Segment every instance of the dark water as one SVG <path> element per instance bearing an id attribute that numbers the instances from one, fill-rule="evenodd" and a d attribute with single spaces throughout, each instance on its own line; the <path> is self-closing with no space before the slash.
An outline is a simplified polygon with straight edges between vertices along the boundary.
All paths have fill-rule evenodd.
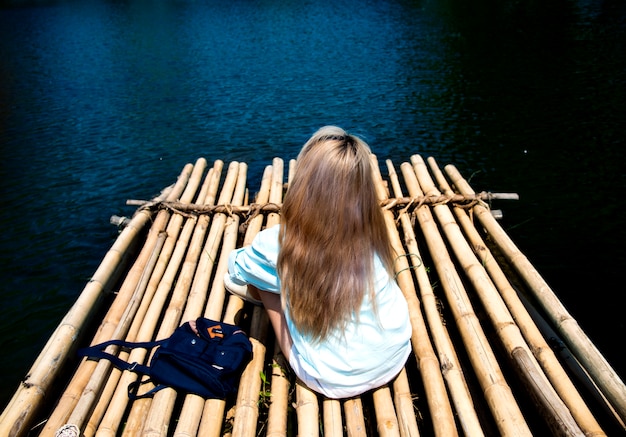
<path id="1" fill-rule="evenodd" d="M 109 223 L 109 216 L 133 214 L 125 200 L 149 198 L 174 181 L 184 164 L 200 157 L 248 162 L 251 191 L 257 189 L 263 169 L 275 156 L 292 159 L 308 136 L 323 124 L 337 124 L 365 137 L 380 158 L 391 158 L 397 165 L 415 153 L 436 158 L 440 164 L 454 163 L 477 190 L 520 193 L 521 200 L 498 205 L 506 212 L 502 223 L 619 373 L 626 377 L 626 360 L 622 353 L 625 330 L 623 314 L 624 216 L 625 171 L 626 7 L 623 0 L 488 1 L 484 0 L 365 1 L 347 0 L 298 1 L 126 0 L 3 2 L 0 13 L 0 303 L 3 312 L 0 321 L 0 402 L 3 406 L 116 237 L 117 229 Z"/>

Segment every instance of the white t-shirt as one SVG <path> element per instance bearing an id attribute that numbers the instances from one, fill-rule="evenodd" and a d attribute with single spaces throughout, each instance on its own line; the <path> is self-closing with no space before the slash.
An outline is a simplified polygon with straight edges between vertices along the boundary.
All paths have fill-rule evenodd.
<path id="1" fill-rule="evenodd" d="M 348 324 L 344 335 L 330 336 L 322 342 L 313 342 L 295 328 L 287 309 L 285 316 L 293 344 L 290 354 L 290 364 L 295 374 L 310 388 L 330 398 L 344 398 L 354 396 L 387 383 L 397 375 L 403 367 L 411 351 L 411 327 L 407 304 L 396 282 L 389 275 L 377 255 L 374 261 L 377 310 L 375 315 L 368 294 L 364 297 L 357 322 L 356 317 Z M 229 273 L 232 281 L 239 285 L 250 284 L 262 290 L 280 293 L 280 283 L 276 270 L 279 247 L 278 235 L 280 225 L 259 232 L 250 246 L 234 250 L 229 256 Z"/>

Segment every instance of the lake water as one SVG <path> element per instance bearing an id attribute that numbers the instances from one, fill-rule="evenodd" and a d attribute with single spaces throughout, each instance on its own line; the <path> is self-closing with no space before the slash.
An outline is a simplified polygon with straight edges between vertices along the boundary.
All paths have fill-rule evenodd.
<path id="1" fill-rule="evenodd" d="M 133 214 L 126 199 L 148 199 L 175 180 L 184 164 L 200 157 L 248 162 L 250 190 L 258 188 L 264 167 L 275 157 L 294 158 L 304 141 L 320 126 L 334 123 L 364 137 L 381 159 L 391 159 L 398 165 L 416 153 L 435 157 L 441 165 L 454 163 L 478 191 L 517 192 L 521 200 L 498 204 L 505 214 L 502 224 L 620 374 L 625 377 L 623 297 L 626 234 L 624 230 L 626 58 L 626 4 L 623 0 L 487 1 L 435 0 L 411 1 L 301 0 L 167 0 L 152 2 L 140 0 L 4 1 L 0 5 L 0 240 L 0 375 L 0 404 L 5 405 L 52 332 L 76 298 L 118 234 L 109 216 Z"/>

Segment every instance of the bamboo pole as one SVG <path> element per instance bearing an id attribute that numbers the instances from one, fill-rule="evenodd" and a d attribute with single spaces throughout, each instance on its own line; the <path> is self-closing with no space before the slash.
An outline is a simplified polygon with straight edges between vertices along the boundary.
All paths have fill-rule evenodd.
<path id="1" fill-rule="evenodd" d="M 140 308 L 134 318 L 133 323 L 126 337 L 127 341 L 151 341 L 157 317 L 149 315 L 155 313 L 159 314 L 171 287 L 174 274 L 171 270 L 176 270 L 182 258 L 182 252 L 183 246 L 177 241 L 190 241 L 193 224 L 187 221 L 181 231 L 182 216 L 177 215 L 171 218 L 166 233 L 167 239 L 145 293 Z M 107 386 L 113 387 L 105 389 L 84 431 L 84 437 L 92 437 L 100 425 L 102 435 L 105 429 L 117 429 L 128 400 L 126 387 L 137 378 L 133 372 L 121 372 L 115 368 L 107 382 Z M 214 199 L 223 165 L 222 161 L 216 161 L 209 170 L 198 199 L 214 203 Z M 124 352 L 120 353 L 120 358 L 130 362 L 143 362 L 147 353 L 145 349 L 136 349 L 130 353 Z M 124 380 L 115 382 L 113 378 L 116 373 Z"/>
<path id="2" fill-rule="evenodd" d="M 187 395 L 173 436 L 187 436 L 191 435 L 214 436 L 218 436 L 222 428 L 224 420 L 224 413 L 226 402 L 221 399 L 204 399 L 194 395 Z M 241 303 L 236 310 L 231 304 L 225 313 L 224 321 L 232 324 L 236 324 L 235 318 L 243 306 Z M 226 226 L 224 247 L 231 245 L 227 242 L 230 222 L 238 222 L 238 220 L 230 217 Z M 235 244 L 233 241 L 232 245 L 234 248 Z M 218 278 L 218 274 L 216 274 L 216 279 Z"/>
<path id="3" fill-rule="evenodd" d="M 522 347 L 518 347 L 511 352 L 514 369 L 518 372 L 525 375 L 525 382 L 527 386 L 531 386 L 529 392 L 534 401 L 541 411 L 547 411 L 543 414 L 548 424 L 549 428 L 553 431 L 554 435 L 561 436 L 582 436 L 586 434 L 576 429 L 568 422 L 572 419 L 562 414 L 562 408 L 560 403 L 554 403 L 551 387 L 548 389 L 544 381 L 544 375 L 540 373 L 529 351 Z"/>
<path id="4" fill-rule="evenodd" d="M 107 387 L 104 392 L 99 394 L 98 403 L 83 433 L 86 436 L 93 435 L 98 422 L 102 417 L 114 393 L 122 373 L 114 368 L 106 382 L 101 380 L 105 375 L 96 373 L 91 376 L 90 383 L 86 388 L 80 401 L 69 419 L 69 423 L 78 424 L 81 428 L 86 414 L 93 403 L 92 397 L 99 392 L 94 388 L 105 382 Z M 130 326 L 131 322 L 136 326 L 138 321 L 143 319 L 147 308 L 146 303 L 150 301 L 153 295 L 154 282 L 161 278 L 164 270 L 162 256 L 157 256 L 161 266 L 146 267 L 142 274 L 144 284 L 139 286 L 122 319 L 123 323 L 119 324 L 112 338 L 117 339 L 124 339 L 124 333 L 128 332 L 126 339 L 134 342 L 137 328 L 133 330 Z M 186 199 L 192 199 L 195 191 L 195 183 L 188 186 L 181 198 Z M 196 167 L 191 178 L 199 180 L 204 168 L 204 164 Z M 171 239 L 171 232 L 178 232 L 178 226 L 175 216 L 168 224 Z M 100 360 L 97 368 L 111 368 L 110 363 L 106 360 Z M 165 245 L 167 232 L 162 232 L 159 237 L 162 237 L 161 248 Z M 120 358 L 127 359 L 129 354 L 122 351 Z M 169 261 L 169 256 L 165 256 Z M 211 168 L 210 172 L 215 171 Z M 159 263 L 155 260 L 155 264 Z"/>
<path id="5" fill-rule="evenodd" d="M 385 385 L 374 390 L 372 394 L 378 431 L 379 436 L 388 437 L 400 437 L 400 430 L 389 386 Z"/>
<path id="6" fill-rule="evenodd" d="M 483 206 L 477 205 L 473 208 L 474 214 L 492 237 L 503 254 L 526 283 L 567 344 L 592 377 L 619 415 L 622 421 L 626 421 L 626 386 L 614 370 L 587 336 L 577 322 L 568 312 L 549 286 L 530 262 L 521 252 L 501 227 Z M 471 194 L 473 190 L 454 166 L 449 165 L 444 168 L 459 192 Z"/>
<path id="7" fill-rule="evenodd" d="M 105 413 L 111 399 L 112 399 L 116 389 L 122 376 L 122 371 L 118 369 L 114 368 L 111 372 L 100 395 L 97 400 L 97 402 L 87 422 L 82 429 L 82 437 L 93 437 L 95 434 L 97 425 Z M 120 353 L 118 356 L 126 361 L 128 353 Z"/>
<path id="8" fill-rule="evenodd" d="M 213 263 L 225 224 L 225 216 L 221 215 L 213 217 L 212 229 L 218 228 L 218 234 L 215 239 L 218 243 L 209 248 L 203 245 L 206 227 L 195 228 L 199 232 L 194 232 L 194 238 L 190 244 L 167 309 L 160 324 L 158 338 L 167 338 L 181 323 L 181 318 L 194 278 L 202 278 L 206 275 L 210 276 Z M 136 428 L 127 425 L 123 434 L 131 435 L 141 429 L 142 435 L 149 437 L 161 436 L 167 434 L 168 425 L 178 393 L 173 389 L 167 388 L 156 393 L 151 402 L 140 403 L 138 408 L 132 408 L 128 419 L 129 424 L 137 424 Z M 229 167 L 220 195 L 220 201 L 230 201 L 238 175 L 239 163 L 233 162 Z M 201 306 L 194 308 L 187 307 L 185 313 L 186 317 L 197 318 L 201 312 Z M 199 265 L 202 270 L 200 273 L 195 273 Z"/>
<path id="9" fill-rule="evenodd" d="M 233 437 L 240 436 L 255 436 L 257 427 L 259 391 L 261 387 L 261 381 L 260 374 L 263 370 L 266 348 L 263 342 L 267 338 L 268 321 L 263 309 L 255 306 L 254 311 L 253 319 L 256 323 L 252 325 L 250 339 L 253 349 L 253 356 L 251 361 L 246 367 L 242 375 L 236 402 L 236 414 L 234 420 L 232 433 Z M 261 341 L 257 338 L 261 337 Z"/>
<path id="10" fill-rule="evenodd" d="M 400 431 L 397 417 L 395 411 L 389 386 L 385 385 L 373 391 L 372 395 L 374 404 L 378 435 L 384 437 L 400 437 Z"/>
<path id="11" fill-rule="evenodd" d="M 399 374 L 393 382 L 394 400 L 400 433 L 401 437 L 418 437 L 420 435 L 413 404 L 413 400 L 405 367 Z"/>
<path id="12" fill-rule="evenodd" d="M 480 258 L 480 262 L 489 274 L 512 315 L 521 332 L 529 345 L 530 349 L 558 394 L 571 412 L 573 417 L 583 430 L 586 436 L 601 436 L 606 435 L 580 395 L 577 389 L 549 346 L 517 293 L 513 288 L 470 219 L 465 209 L 453 206 L 453 211 L 476 255 Z M 449 194 L 453 191 L 433 158 L 428 158 L 428 164 L 440 188 L 445 194 Z"/>
<path id="13" fill-rule="evenodd" d="M 349 437 L 367 437 L 367 433 L 361 398 L 357 397 L 344 400 L 343 403 L 347 435 Z"/>
<path id="14" fill-rule="evenodd" d="M 285 367 L 288 365 L 280 352 L 275 352 L 271 365 L 271 393 L 266 436 L 269 437 L 287 437 L 288 420 L 289 394 L 290 384 Z"/>
<path id="15" fill-rule="evenodd" d="M 125 255 L 153 214 L 147 211 L 135 216 L 124 229 L 104 257 L 98 268 L 79 296 L 77 300 L 55 330 L 28 372 L 27 376 L 18 389 L 0 417 L 0 435 L 21 436 L 29 429 L 32 421 L 39 410 L 49 390 L 73 349 L 74 340 L 78 336 L 90 314 L 88 309 L 93 309 L 116 280 L 124 265 Z M 166 199 L 171 193 L 179 191 L 185 184 L 192 170 L 192 165 L 188 164 L 181 173 L 175 186 L 168 190 L 163 191 L 161 195 L 153 200 L 158 201 Z"/>
<path id="16" fill-rule="evenodd" d="M 225 218 L 222 214 L 213 218 L 206 244 L 204 240 L 208 223 L 208 218 L 200 217 L 201 222 L 196 225 L 190 251 L 186 259 L 179 277 L 186 278 L 181 297 L 189 290 L 187 296 L 185 296 L 186 304 L 180 300 L 185 307 L 184 314 L 178 324 L 185 321 L 195 319 L 200 316 L 202 311 L 218 245 L 225 227 Z M 142 435 L 161 435 L 167 432 L 169 420 L 177 394 L 174 390 L 169 390 L 156 401 L 151 404 Z M 183 429 L 191 427 L 200 419 L 196 416 L 201 409 L 203 401 L 201 397 L 190 394 L 185 397 L 187 408 L 182 411 L 177 424 Z M 230 202 L 233 191 L 233 187 L 239 176 L 241 164 L 232 162 L 230 166 L 220 196 L 220 202 Z M 190 408 L 189 404 L 199 408 Z M 191 290 L 189 285 L 192 279 Z"/>
<path id="17" fill-rule="evenodd" d="M 298 425 L 298 437 L 316 437 L 320 435 L 319 424 L 319 407 L 317 394 L 312 391 L 299 380 L 296 383 L 296 398 L 295 407 Z"/>
<path id="18" fill-rule="evenodd" d="M 262 381 L 260 375 L 264 367 L 266 348 L 265 344 L 269 323 L 265 311 L 262 307 L 258 306 L 253 309 L 252 323 L 250 333 L 250 337 L 253 347 L 253 358 L 244 371 L 241 380 L 236 402 L 236 413 L 232 433 L 233 437 L 254 436 L 257 428 L 259 393 Z M 267 194 L 269 199 L 272 192 L 278 189 L 282 191 L 283 169 L 283 161 L 278 158 L 274 158 L 271 168 L 265 172 L 271 171 L 270 188 Z M 260 230 L 262 225 L 263 216 L 256 216 L 250 220 L 246 233 L 243 245 L 250 245 L 253 239 Z M 231 295 L 230 299 L 235 298 Z"/>
<path id="19" fill-rule="evenodd" d="M 179 214 L 173 214 L 167 226 L 167 237 L 164 248 L 158 261 L 158 267 L 150 281 L 148 289 L 140 310 L 133 319 L 133 323 L 126 337 L 127 341 L 150 341 L 154 339 L 154 331 L 175 277 L 176 273 L 185 253 L 187 244 L 191 237 L 195 219 L 187 219 Z M 127 391 L 128 384 L 138 379 L 137 375 L 131 372 L 125 371 L 121 375 L 116 388 L 112 392 L 110 399 L 101 398 L 101 405 L 90 419 L 88 427 L 100 436 L 115 435 L 120 425 L 129 401 Z M 196 192 L 204 172 L 204 168 L 194 176 L 194 183 L 189 185 L 181 197 L 181 201 L 190 201 L 196 197 Z M 119 356 L 127 361 L 143 363 L 150 352 L 140 348 L 132 350 L 129 355 L 126 351 Z M 209 172 L 209 176 L 221 171 L 222 163 L 217 161 Z"/>
<path id="20" fill-rule="evenodd" d="M 343 437 L 343 426 L 341 410 L 341 402 L 336 399 L 325 398 L 322 403 L 323 409 L 323 435 L 327 437 Z"/>
<path id="21" fill-rule="evenodd" d="M 469 245 L 454 217 L 449 206 L 445 205 L 433 206 L 437 219 L 458 261 L 465 272 L 483 304 L 484 308 L 509 356 L 513 359 L 513 351 L 521 349 L 526 350 L 524 366 L 517 366 L 521 376 L 529 391 L 540 390 L 542 393 L 531 393 L 536 399 L 539 395 L 543 399 L 548 399 L 551 408 L 540 409 L 541 414 L 550 426 L 559 426 L 564 428 L 553 430 L 558 433 L 562 432 L 566 435 L 583 435 L 582 431 L 572 417 L 570 412 L 558 395 L 536 361 L 506 305 L 480 262 Z M 426 194 L 439 195 L 439 191 L 435 186 L 423 159 L 418 155 L 414 155 L 411 160 L 419 182 Z M 526 364 L 533 364 L 532 371 L 528 370 Z"/>
<path id="22" fill-rule="evenodd" d="M 417 296 L 406 253 L 400 239 L 393 215 L 390 210 L 384 210 L 384 215 L 391 243 L 396 254 L 396 279 L 407 301 L 412 328 L 412 340 L 413 350 L 417 360 L 432 417 L 432 424 L 436 436 L 450 436 L 457 435 L 457 431 L 451 405 L 446 390 L 439 362 L 435 354 L 421 310 L 419 300 Z M 372 156 L 373 175 L 379 199 L 386 199 L 388 195 L 383 183 L 375 156 Z"/>
<path id="23" fill-rule="evenodd" d="M 437 350 L 439 360 L 442 364 L 442 371 L 460 424 L 465 435 L 476 437 L 484 435 L 481 425 L 455 350 L 446 328 L 441 319 L 437 305 L 437 300 L 435 296 L 415 238 L 415 234 L 409 215 L 403 211 L 399 217 L 409 255 L 416 278 L 421 300 L 435 346 Z M 398 197 L 403 195 L 393 163 L 388 159 L 387 166 L 395 196 Z M 424 205 L 419 208 L 428 209 L 429 205 Z"/>
<path id="24" fill-rule="evenodd" d="M 461 280 L 449 255 L 443 239 L 440 234 L 430 210 L 419 208 L 415 213 L 420 225 L 444 291 L 446 295 L 476 374 L 497 425 L 502 434 L 514 436 L 530 435 L 530 431 L 526 424 L 510 389 L 505 381 L 493 352 L 468 299 Z M 405 182 L 411 195 L 422 194 L 415 174 L 410 164 L 404 162 L 401 167 Z"/>
<path id="25" fill-rule="evenodd" d="M 203 306 L 207 300 L 206 292 L 211 284 L 211 289 L 203 316 L 215 320 L 219 320 L 223 309 L 224 295 L 223 276 L 227 269 L 228 254 L 236 245 L 238 233 L 239 217 L 235 216 L 227 217 L 223 214 L 215 216 L 201 256 L 182 320 L 192 320 L 199 316 Z M 209 399 L 205 401 L 202 397 L 191 394 L 187 394 L 174 432 L 174 436 L 185 436 L 196 435 L 201 421 L 205 403 L 209 405 L 213 415 L 220 418 L 218 424 L 221 425 L 226 401 L 219 399 Z M 231 195 L 229 189 L 223 189 L 219 201 L 230 202 L 234 205 L 241 205 L 244 200 L 246 180 L 247 164 L 239 163 L 235 187 Z M 212 229 L 220 227 L 223 231 L 222 250 L 215 274 L 211 283 L 211 274 L 220 239 Z M 235 323 L 230 319 L 224 319 L 228 323 Z"/>
<path id="26" fill-rule="evenodd" d="M 198 435 L 209 437 L 215 437 L 219 436 L 222 429 L 224 418 L 225 402 L 213 399 L 208 399 L 204 404 L 198 431 Z M 225 232 L 224 244 L 222 257 L 220 264 L 227 263 L 228 255 L 232 249 L 236 248 L 237 238 L 239 233 L 238 226 L 239 220 L 237 216 L 233 216 L 228 219 L 232 221 L 232 226 L 227 225 Z M 243 301 L 236 297 L 232 296 L 228 300 L 228 304 L 224 318 L 224 322 L 236 324 L 244 305 Z M 271 179 L 271 167 L 267 167 L 262 178 L 259 198 L 267 198 Z M 260 223 L 258 229 L 253 227 L 253 233 L 256 234 L 263 220 L 263 216 L 259 215 L 252 220 L 256 223 Z M 221 274 L 216 274 L 216 280 L 220 281 L 220 287 L 223 288 L 223 279 Z M 215 293 L 216 285 L 214 281 L 211 293 Z M 226 235 L 232 232 L 234 234 L 231 239 Z M 176 435 L 185 436 L 185 434 L 178 434 L 178 429 Z"/>
<path id="27" fill-rule="evenodd" d="M 223 310 L 225 298 L 225 292 L 223 282 L 223 276 L 227 272 L 229 251 L 236 246 L 238 234 L 239 217 L 225 214 L 216 214 L 213 219 L 211 230 L 207 238 L 190 295 L 190 300 L 187 306 L 185 320 L 195 319 L 205 303 L 207 305 L 202 316 L 215 320 L 220 320 Z M 234 190 L 231 186 L 226 192 L 226 183 L 218 202 L 227 202 L 235 206 L 239 206 L 243 204 L 245 192 L 247 167 L 246 163 L 239 163 L 237 169 L 239 173 L 232 175 L 237 177 L 229 185 L 234 184 Z M 220 247 L 220 242 L 223 247 L 214 277 L 211 276 Z M 191 300 L 196 294 L 203 299 Z M 206 292 L 210 287 L 210 292 L 206 301 Z M 224 236 L 228 230 L 228 241 Z M 233 220 L 228 221 L 231 216 Z"/>
<path id="28" fill-rule="evenodd" d="M 519 293 L 519 297 L 541 333 L 545 338 L 549 338 L 552 348 L 560 361 L 569 370 L 569 374 L 578 381 L 580 387 L 594 399 L 595 403 L 621 427 L 625 429 L 626 425 L 621 420 L 615 410 L 592 379 L 589 374 L 580 363 L 562 340 L 559 335 L 534 305 L 531 304 L 523 293 Z"/>
<path id="29" fill-rule="evenodd" d="M 134 340 L 139 341 L 150 341 L 154 339 L 154 334 L 158 320 L 169 293 L 170 287 L 175 278 L 175 273 L 184 255 L 185 249 L 183 242 L 189 242 L 193 225 L 186 223 L 181 232 L 169 260 L 168 266 L 143 318 L 134 319 L 134 326 L 141 324 Z M 127 388 L 130 383 L 135 381 L 139 378 L 134 372 L 124 371 L 121 376 L 116 388 L 100 422 L 94 416 L 90 422 L 90 426 L 97 429 L 96 433 L 99 437 L 116 435 L 122 422 L 122 418 L 129 402 Z M 132 350 L 129 355 L 126 351 L 119 356 L 127 362 L 147 363 L 150 351 L 139 348 Z"/>
<path id="30" fill-rule="evenodd" d="M 150 341 L 154 339 L 155 330 L 159 319 L 169 295 L 193 232 L 195 224 L 195 219 L 188 219 L 178 214 L 174 214 L 168 223 L 166 243 L 158 262 L 158 273 L 151 278 L 149 294 L 149 298 L 144 301 L 141 309 L 134 321 L 126 340 L 133 341 Z M 109 436 L 116 435 L 129 401 L 127 393 L 128 384 L 138 379 L 134 372 L 124 371 L 102 418 L 95 416 L 90 421 L 90 427 L 96 428 L 97 436 Z M 216 179 L 218 179 L 223 165 L 222 161 L 216 161 L 205 179 L 205 186 L 209 185 L 212 189 L 217 189 Z M 147 362 L 148 350 L 138 348 L 123 357 L 130 362 Z M 181 199 L 187 201 L 195 197 L 198 184 L 194 183 Z"/>
<path id="31" fill-rule="evenodd" d="M 68 420 L 68 424 L 72 424 L 82 429 L 86 420 L 91 412 L 102 391 L 113 366 L 109 360 L 99 360 L 97 366 Z M 166 236 L 164 232 L 161 232 L 156 245 L 142 273 L 141 279 L 129 303 L 116 328 L 112 337 L 114 339 L 123 339 L 130 326 L 131 322 L 136 314 L 152 273 L 155 267 L 162 248 L 165 242 Z M 115 355 L 119 347 L 108 347 L 105 351 Z M 119 372 L 116 372 L 115 377 L 119 378 Z"/>

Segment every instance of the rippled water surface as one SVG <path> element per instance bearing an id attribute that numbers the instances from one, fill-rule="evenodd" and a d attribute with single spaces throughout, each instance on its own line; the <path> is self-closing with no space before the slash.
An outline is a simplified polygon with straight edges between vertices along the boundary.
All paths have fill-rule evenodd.
<path id="1" fill-rule="evenodd" d="M 476 189 L 520 193 L 520 201 L 503 204 L 505 227 L 622 376 L 626 375 L 621 339 L 626 332 L 618 298 L 624 290 L 621 274 L 625 263 L 624 209 L 620 198 L 626 190 L 624 138 L 626 8 L 622 0 L 558 0 L 547 5 L 528 0 L 499 2 L 443 0 L 405 1 L 323 1 L 103 0 L 21 3 L 4 1 L 0 10 L 0 221 L 3 231 L 0 237 L 0 372 L 3 376 L 0 401 L 4 406 L 51 333 L 84 286 L 118 233 L 108 217 L 133 214 L 126 199 L 146 199 L 173 182 L 184 165 L 201 157 L 248 162 L 251 191 L 258 187 L 263 169 L 275 156 L 292 159 L 308 136 L 321 125 L 336 124 L 364 137 L 381 159 L 391 158 L 398 165 L 415 153 L 435 157 L 440 164 L 454 163 Z"/>

